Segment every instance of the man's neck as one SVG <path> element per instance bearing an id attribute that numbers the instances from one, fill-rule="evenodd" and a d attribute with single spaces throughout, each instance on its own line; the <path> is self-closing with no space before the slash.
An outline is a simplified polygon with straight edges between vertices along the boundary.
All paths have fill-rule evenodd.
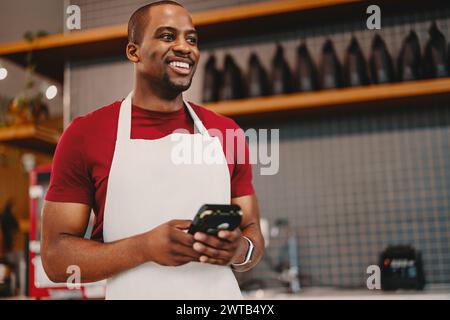
<path id="1" fill-rule="evenodd" d="M 174 112 L 178 110 L 183 107 L 183 99 L 181 93 L 173 96 L 169 96 L 161 94 L 161 91 L 152 88 L 148 86 L 136 85 L 134 89 L 134 93 L 132 99 L 132 104 L 148 110 L 162 112 Z"/>

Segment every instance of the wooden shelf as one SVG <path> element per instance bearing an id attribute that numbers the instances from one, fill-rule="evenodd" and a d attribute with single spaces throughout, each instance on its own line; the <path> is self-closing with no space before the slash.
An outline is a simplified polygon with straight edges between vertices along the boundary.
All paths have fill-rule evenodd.
<path id="1" fill-rule="evenodd" d="M 359 2 L 363 0 L 306 0 L 302 1 L 296 0 L 286 0 L 284 1 L 273 1 L 242 6 L 202 12 L 192 14 L 194 24 L 198 27 L 213 25 L 231 21 L 245 20 L 272 15 L 281 14 L 297 11 L 301 11 Z M 34 50 L 40 50 L 77 45 L 100 42 L 127 37 L 127 24 L 122 24 L 115 26 L 91 29 L 84 31 L 77 31 L 67 34 L 59 34 L 51 35 L 38 39 L 32 43 L 25 41 L 21 41 L 4 44 L 0 49 L 0 55 L 6 55 Z"/>
<path id="2" fill-rule="evenodd" d="M 52 128 L 31 124 L 25 124 L 4 128 L 0 128 L 0 142 L 31 149 L 42 152 L 53 153 L 55 149 L 61 133 L 61 131 Z"/>
<path id="3" fill-rule="evenodd" d="M 371 103 L 377 106 L 385 105 L 376 102 L 393 102 L 397 106 L 416 101 L 420 98 L 439 97 L 445 97 L 446 101 L 450 99 L 450 78 L 442 78 L 409 82 L 366 86 L 362 87 L 346 88 L 305 93 L 295 93 L 275 96 L 235 100 L 204 104 L 205 107 L 220 114 L 231 117 L 252 117 L 260 115 L 279 114 L 290 111 L 301 112 L 305 111 L 334 109 L 339 110 L 346 106 L 366 106 Z M 62 130 L 38 125 L 29 124 L 5 128 L 0 128 L 0 143 L 6 143 L 50 153 L 54 152 Z"/>
<path id="4" fill-rule="evenodd" d="M 315 110 L 333 107 L 358 105 L 383 101 L 394 101 L 404 99 L 410 101 L 415 98 L 446 94 L 450 95 L 450 78 L 425 80 L 410 82 L 376 85 L 361 87 L 347 88 L 306 93 L 296 93 L 284 95 L 238 100 L 234 100 L 205 104 L 205 107 L 223 115 L 233 117 L 239 117 L 275 113 L 279 113 L 285 111 L 298 111 Z"/>
<path id="5" fill-rule="evenodd" d="M 362 0 L 306 0 L 302 1 L 296 0 L 285 0 L 283 1 L 272 1 L 222 9 L 195 13 L 192 14 L 193 22 L 197 27 L 210 26 L 231 21 L 247 20 L 274 15 L 289 13 L 295 11 L 300 11 L 309 10 L 352 3 L 362 2 Z M 59 34 L 51 35 L 38 39 L 32 43 L 25 41 L 19 41 L 5 44 L 0 47 L 0 55 L 7 55 L 34 50 L 41 50 L 48 49 L 108 41 L 114 39 L 127 38 L 127 24 L 120 25 L 91 29 L 84 31 L 77 31 L 66 34 Z"/>

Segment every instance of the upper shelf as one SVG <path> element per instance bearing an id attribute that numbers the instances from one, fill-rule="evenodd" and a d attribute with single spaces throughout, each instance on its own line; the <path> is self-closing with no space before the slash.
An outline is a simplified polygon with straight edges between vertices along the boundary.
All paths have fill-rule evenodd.
<path id="1" fill-rule="evenodd" d="M 200 46 L 215 41 L 226 39 L 234 39 L 251 35 L 286 30 L 296 27 L 316 24 L 344 18 L 348 19 L 350 15 L 361 17 L 363 22 L 366 15 L 366 8 L 372 2 L 364 0 L 274 0 L 266 2 L 205 11 L 192 14 L 193 22 L 199 32 Z M 27 51 L 33 50 L 38 72 L 62 83 L 64 66 L 65 61 L 72 61 L 109 56 L 125 56 L 125 49 L 127 41 L 127 24 L 77 31 L 64 34 L 50 35 L 36 40 L 31 44 L 25 41 L 21 41 L 0 45 L 0 56 L 24 65 Z M 404 6 L 400 0 L 379 0 L 379 4 L 383 4 L 383 14 L 392 9 L 403 10 Z M 443 0 L 431 0 L 427 1 L 411 0 L 408 4 L 409 9 L 418 5 L 422 6 L 441 3 Z"/>
<path id="2" fill-rule="evenodd" d="M 42 152 L 53 153 L 56 147 L 58 141 L 61 134 L 60 130 L 43 126 L 31 124 L 22 124 L 24 125 L 11 126 L 13 127 L 0 128 L 0 142 L 31 149 Z"/>
<path id="3" fill-rule="evenodd" d="M 306 93 L 297 93 L 282 95 L 238 100 L 234 100 L 205 104 L 204 106 L 214 111 L 223 115 L 233 117 L 252 116 L 270 113 L 280 113 L 284 111 L 315 110 L 322 110 L 329 107 L 342 106 L 366 105 L 370 103 L 382 101 L 399 101 L 404 98 L 410 101 L 415 98 L 444 95 L 450 95 L 450 78 L 425 80 L 410 82 L 366 86 L 362 87 L 345 88 Z"/>
<path id="4" fill-rule="evenodd" d="M 221 24 L 229 22 L 236 22 L 249 21 L 253 19 L 304 11 L 354 3 L 363 2 L 362 0 L 286 0 L 282 1 L 273 1 L 228 8 L 205 11 L 192 14 L 193 22 L 196 27 L 201 29 L 200 33 L 204 27 L 216 27 Z M 59 34 L 51 35 L 38 39 L 32 43 L 25 41 L 20 41 L 3 44 L 0 48 L 0 55 L 11 55 L 34 50 L 38 51 L 48 49 L 74 46 L 77 45 L 86 45 L 92 43 L 104 42 L 108 43 L 114 40 L 126 40 L 127 34 L 127 24 L 123 24 L 113 26 L 89 29 L 82 31 L 77 31 L 66 34 Z M 200 40 L 205 40 L 202 36 Z"/>
<path id="5" fill-rule="evenodd" d="M 273 1 L 228 8 L 195 13 L 192 14 L 194 25 L 199 28 L 203 28 L 206 26 L 216 26 L 223 23 L 230 22 L 235 22 L 270 16 L 334 6 L 352 3 L 362 2 L 362 0 L 306 0 L 302 1 L 296 0 L 285 0 L 283 1 Z M 31 49 L 36 51 L 61 47 L 68 47 L 76 45 L 85 45 L 90 43 L 107 42 L 116 39 L 120 39 L 124 40 L 127 36 L 127 24 L 91 29 L 83 31 L 77 31 L 66 34 L 61 34 L 49 35 L 39 39 L 30 44 L 28 41 L 21 41 L 3 44 L 0 48 L 0 55 L 7 55 L 30 51 Z"/>

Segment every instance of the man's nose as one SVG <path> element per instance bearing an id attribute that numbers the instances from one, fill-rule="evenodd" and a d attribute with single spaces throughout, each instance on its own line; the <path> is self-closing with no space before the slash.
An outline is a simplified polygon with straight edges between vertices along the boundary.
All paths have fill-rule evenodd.
<path id="1" fill-rule="evenodd" d="M 176 51 L 177 51 L 184 54 L 188 54 L 192 51 L 191 50 L 189 43 L 184 39 L 179 39 L 174 43 L 173 50 Z"/>

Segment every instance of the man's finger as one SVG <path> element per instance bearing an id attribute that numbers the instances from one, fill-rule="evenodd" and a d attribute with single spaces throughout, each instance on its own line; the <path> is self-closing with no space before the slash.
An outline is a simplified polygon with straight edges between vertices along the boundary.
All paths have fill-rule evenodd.
<path id="1" fill-rule="evenodd" d="M 238 228 L 236 228 L 236 229 L 232 231 L 222 230 L 218 233 L 218 237 L 224 240 L 226 240 L 232 242 L 237 241 L 241 236 L 242 231 Z"/>
<path id="2" fill-rule="evenodd" d="M 205 244 L 206 245 L 213 248 L 221 250 L 227 250 L 232 249 L 232 245 L 226 240 L 222 239 L 219 239 L 218 237 L 205 234 L 205 233 L 198 232 L 194 234 L 194 239 Z"/>
<path id="3" fill-rule="evenodd" d="M 173 240 L 188 247 L 192 247 L 195 241 L 193 236 L 190 234 L 182 231 L 174 230 L 171 236 Z"/>
<path id="4" fill-rule="evenodd" d="M 233 257 L 233 253 L 229 251 L 216 249 L 211 247 L 209 247 L 204 244 L 199 242 L 195 242 L 193 246 L 193 249 L 197 252 L 204 255 L 208 256 L 210 258 L 219 259 L 229 261 Z"/>

